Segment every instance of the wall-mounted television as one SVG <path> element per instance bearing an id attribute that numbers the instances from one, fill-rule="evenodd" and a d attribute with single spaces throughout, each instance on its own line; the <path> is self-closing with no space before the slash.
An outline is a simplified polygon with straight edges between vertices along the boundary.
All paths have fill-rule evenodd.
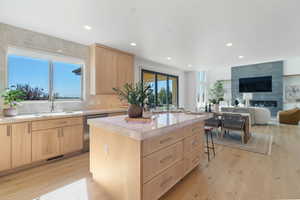
<path id="1" fill-rule="evenodd" d="M 239 91 L 240 93 L 255 92 L 272 92 L 272 76 L 265 76 L 263 77 L 244 78 L 240 78 L 239 81 Z"/>

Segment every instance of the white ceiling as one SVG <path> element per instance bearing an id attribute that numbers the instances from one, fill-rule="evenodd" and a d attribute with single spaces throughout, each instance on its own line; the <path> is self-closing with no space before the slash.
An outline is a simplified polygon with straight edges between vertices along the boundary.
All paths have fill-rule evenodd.
<path id="1" fill-rule="evenodd" d="M 0 0 L 0 22 L 9 24 L 85 44 L 100 43 L 132 52 L 139 56 L 155 61 L 189 70 L 188 64 L 193 65 L 192 69 L 212 68 L 283 59 L 300 55 L 300 0 L 21 0 Z M 92 30 L 88 31 L 83 28 L 84 24 L 91 26 Z M 234 43 L 232 47 L 225 47 L 228 42 Z M 137 43 L 136 47 L 129 46 L 131 42 Z M 170 61 L 165 57 L 173 57 Z M 242 55 L 244 59 L 238 59 Z"/>

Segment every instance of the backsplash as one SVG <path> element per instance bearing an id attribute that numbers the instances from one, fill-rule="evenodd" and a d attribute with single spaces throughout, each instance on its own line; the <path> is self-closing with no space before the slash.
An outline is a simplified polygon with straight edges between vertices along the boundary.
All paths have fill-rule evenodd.
<path id="1" fill-rule="evenodd" d="M 123 105 L 122 103 L 116 95 L 98 95 L 96 96 L 90 96 L 88 100 L 86 101 L 56 101 L 54 102 L 55 112 L 68 111 L 73 111 L 85 109 L 102 109 L 119 108 Z M 18 110 L 19 114 L 24 114 L 39 113 L 50 112 L 51 102 L 47 101 L 43 101 L 41 102 L 23 102 L 19 107 L 18 105 Z M 1 105 L 0 110 L 1 111 L 2 110 L 2 106 Z"/>

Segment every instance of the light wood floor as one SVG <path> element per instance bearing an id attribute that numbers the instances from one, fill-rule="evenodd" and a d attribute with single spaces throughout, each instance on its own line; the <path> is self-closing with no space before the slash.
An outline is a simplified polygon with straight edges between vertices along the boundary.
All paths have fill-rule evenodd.
<path id="1" fill-rule="evenodd" d="M 272 155 L 268 156 L 220 146 L 218 146 L 216 158 L 209 163 L 205 162 L 174 187 L 161 200 L 258 200 L 281 199 L 300 199 L 300 127 L 296 126 L 274 126 L 258 126 L 253 129 L 256 133 L 270 134 L 274 134 L 274 142 L 272 148 Z M 106 200 L 105 196 L 100 186 L 96 185 L 92 180 L 89 174 L 89 162 L 88 153 L 65 160 L 60 161 L 0 178 L 0 200 L 29 200 L 39 197 L 43 200 L 47 198 L 42 195 L 51 192 L 47 199 L 56 200 Z"/>

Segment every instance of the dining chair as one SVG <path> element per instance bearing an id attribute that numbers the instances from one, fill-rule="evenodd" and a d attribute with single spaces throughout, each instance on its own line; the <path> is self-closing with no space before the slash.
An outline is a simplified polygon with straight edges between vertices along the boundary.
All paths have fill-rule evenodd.
<path id="1" fill-rule="evenodd" d="M 242 133 L 241 136 L 242 139 L 241 140 L 244 145 L 245 128 L 244 130 L 246 121 L 242 116 L 243 115 L 237 114 L 227 113 L 223 113 L 222 116 L 222 121 L 221 119 L 222 127 L 221 136 L 222 138 L 225 132 L 225 134 L 228 133 L 229 135 L 229 131 L 238 131 Z"/>

